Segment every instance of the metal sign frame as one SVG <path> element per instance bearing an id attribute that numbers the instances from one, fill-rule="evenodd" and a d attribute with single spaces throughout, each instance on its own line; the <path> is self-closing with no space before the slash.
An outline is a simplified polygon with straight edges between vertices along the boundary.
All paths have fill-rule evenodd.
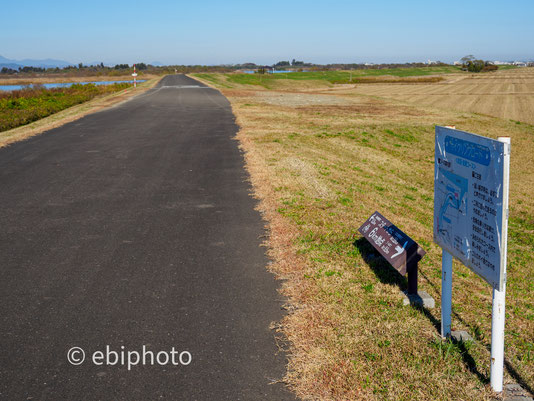
<path id="1" fill-rule="evenodd" d="M 509 198 L 510 152 L 510 137 L 500 137 L 497 141 L 466 132 L 446 127 L 436 126 L 434 214 L 434 239 L 442 248 L 442 291 L 441 332 L 443 337 L 449 337 L 451 333 L 452 291 L 452 262 L 454 256 L 493 286 L 490 379 L 492 389 L 500 393 L 503 389 L 506 276 Z M 443 230 L 448 230 L 443 222 L 452 224 L 452 217 L 456 217 L 456 223 L 464 224 L 460 231 L 464 236 L 458 236 L 459 240 L 447 241 Z M 480 263 L 473 263 L 473 259 L 480 259 L 475 253 L 494 257 L 486 260 L 486 267 L 494 265 L 493 274 L 489 274 L 480 267 Z M 456 206 L 455 216 L 448 216 L 449 222 L 443 218 L 449 206 L 445 205 L 442 191 L 444 185 L 453 208 Z M 482 174 L 489 174 L 494 181 L 488 185 L 488 176 L 485 181 Z M 471 177 L 465 175 L 466 169 L 471 169 Z M 497 238 L 486 238 L 492 233 L 497 234 Z M 465 226 L 471 223 L 471 229 L 465 230 Z M 451 224 L 452 232 L 456 231 Z M 473 238 L 473 231 L 477 237 Z"/>

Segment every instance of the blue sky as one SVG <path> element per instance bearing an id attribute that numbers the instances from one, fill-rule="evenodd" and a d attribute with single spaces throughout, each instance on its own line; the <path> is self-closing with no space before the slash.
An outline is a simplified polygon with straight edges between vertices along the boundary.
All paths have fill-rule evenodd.
<path id="1" fill-rule="evenodd" d="M 401 62 L 434 60 L 455 61 L 468 54 L 491 60 L 534 60 L 534 0 L 496 1 L 490 0 L 408 1 L 308 0 L 220 1 L 208 0 L 194 1 L 145 1 L 137 5 L 135 1 L 111 0 L 79 1 L 28 0 L 23 2 L 7 1 L 2 4 L 2 21 L 0 25 L 0 55 L 12 59 L 35 58 L 53 58 L 66 60 L 74 63 L 100 61 L 107 63 L 162 62 L 166 64 L 214 64 L 250 62 L 270 64 L 277 61 L 295 59 L 319 63 L 340 62 Z"/>

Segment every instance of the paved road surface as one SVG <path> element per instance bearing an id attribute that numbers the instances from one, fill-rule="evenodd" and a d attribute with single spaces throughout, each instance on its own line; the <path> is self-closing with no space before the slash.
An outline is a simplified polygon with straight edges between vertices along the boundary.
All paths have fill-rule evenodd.
<path id="1" fill-rule="evenodd" d="M 232 139 L 237 129 L 228 101 L 219 93 L 185 76 L 166 76 L 155 89 L 113 108 L 89 116 L 28 140 L 0 150 L 0 399 L 13 400 L 284 400 L 293 399 L 281 383 L 270 384 L 285 375 L 285 356 L 279 352 L 269 323 L 282 319 L 281 300 L 275 280 L 265 269 L 267 261 L 260 245 L 263 226 L 250 192 L 237 142 Z M 89 360 L 95 351 L 106 351 L 106 344 L 113 351 L 141 351 L 144 344 L 149 351 L 189 351 L 193 359 L 188 366 L 135 366 L 129 371 L 123 366 L 96 366 Z M 86 361 L 80 366 L 69 365 L 66 351 L 75 346 L 85 349 Z"/>

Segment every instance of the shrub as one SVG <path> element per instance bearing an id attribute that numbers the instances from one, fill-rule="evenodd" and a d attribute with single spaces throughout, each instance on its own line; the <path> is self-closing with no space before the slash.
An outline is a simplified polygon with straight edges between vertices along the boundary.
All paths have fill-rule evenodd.
<path id="1" fill-rule="evenodd" d="M 466 63 L 467 69 L 470 72 L 474 72 L 476 73 L 482 71 L 485 66 L 485 64 L 483 60 L 471 60 Z"/>
<path id="2" fill-rule="evenodd" d="M 486 64 L 482 70 L 482 72 L 489 72 L 498 70 L 499 67 L 495 65 L 489 64 L 487 66 Z"/>

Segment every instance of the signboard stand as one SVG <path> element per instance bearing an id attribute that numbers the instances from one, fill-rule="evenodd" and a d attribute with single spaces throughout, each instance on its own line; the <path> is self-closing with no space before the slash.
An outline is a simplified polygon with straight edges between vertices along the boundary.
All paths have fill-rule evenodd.
<path id="1" fill-rule="evenodd" d="M 451 336 L 451 325 L 452 303 L 452 255 L 444 249 L 442 251 L 442 297 L 441 304 L 442 302 L 441 311 L 441 335 L 445 338 Z"/>
<path id="2" fill-rule="evenodd" d="M 407 293 L 411 295 L 411 294 L 415 294 L 415 296 L 418 292 L 418 261 L 413 261 L 409 263 L 407 270 L 407 274 L 408 286 Z"/>
<path id="3" fill-rule="evenodd" d="M 506 279 L 501 290 L 493 288 L 492 315 L 492 330 L 490 380 L 492 389 L 497 392 L 501 392 L 503 388 L 504 343 L 505 323 L 505 307 Z M 509 175 L 510 153 L 504 155 L 504 159 L 503 202 L 503 208 L 508 212 L 509 206 Z M 502 228 L 503 236 L 503 263 L 505 268 L 507 261 L 507 245 L 508 213 L 503 216 Z M 511 141 L 509 137 L 499 137 L 498 140 L 510 146 Z"/>
<path id="4" fill-rule="evenodd" d="M 409 304 L 423 306 L 429 308 L 434 308 L 435 304 L 434 300 L 430 295 L 423 291 L 418 291 L 418 263 L 425 254 L 425 252 L 418 244 L 382 215 L 378 212 L 374 212 L 371 216 L 358 230 L 401 275 L 407 275 L 408 283 L 408 288 L 405 293 L 404 304 Z"/>
<path id="5" fill-rule="evenodd" d="M 441 333 L 443 337 L 454 337 L 455 332 L 451 332 L 452 286 L 452 257 L 456 258 L 488 282 L 493 288 L 491 359 L 490 380 L 492 389 L 497 392 L 503 392 L 504 336 L 506 275 L 507 239 L 509 197 L 510 138 L 499 138 L 498 141 L 450 128 L 436 126 L 434 211 L 434 240 L 442 249 L 442 312 Z"/>
<path id="6" fill-rule="evenodd" d="M 503 388 L 503 375 L 504 355 L 505 311 L 505 287 L 502 292 L 493 288 L 492 319 L 491 344 L 491 356 L 490 377 L 490 381 L 492 389 L 497 392 L 501 392 Z"/>
<path id="7" fill-rule="evenodd" d="M 403 292 L 404 297 L 403 302 L 404 305 L 413 305 L 429 309 L 433 309 L 435 306 L 435 300 L 425 291 L 418 291 L 418 263 L 414 263 L 413 266 L 408 267 L 407 280 L 408 278 L 408 287 L 407 291 Z"/>

